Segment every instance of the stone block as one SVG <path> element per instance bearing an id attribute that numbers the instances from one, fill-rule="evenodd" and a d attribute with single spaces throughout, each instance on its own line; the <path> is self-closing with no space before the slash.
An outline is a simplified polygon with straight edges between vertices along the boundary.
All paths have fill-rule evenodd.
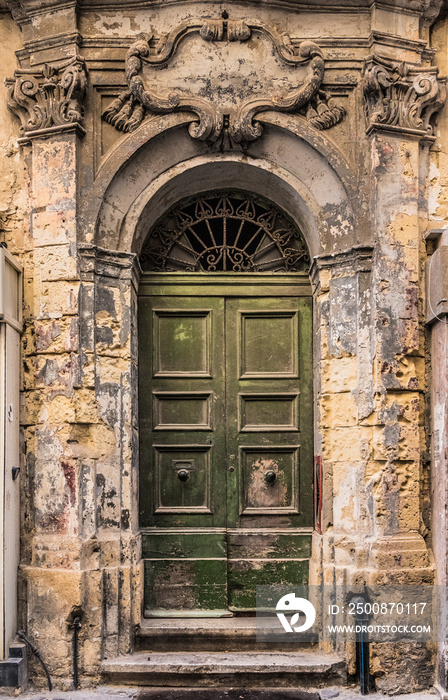
<path id="1" fill-rule="evenodd" d="M 74 211 L 76 207 L 77 184 L 76 171 L 76 138 L 75 134 L 52 136 L 46 139 L 40 139 L 33 141 L 33 175 L 31 195 L 32 207 L 40 209 L 45 208 L 50 211 Z M 56 172 L 59 177 L 54 177 Z"/>
<path id="2" fill-rule="evenodd" d="M 55 570 L 59 569 L 76 571 L 80 569 L 80 552 L 79 548 L 80 544 L 77 535 L 73 533 L 62 533 L 44 532 L 40 531 L 31 538 L 29 543 L 30 549 L 30 558 L 29 563 L 34 567 L 38 569 L 46 569 Z"/>
<path id="3" fill-rule="evenodd" d="M 96 369 L 95 365 L 96 359 L 95 355 L 93 353 L 89 353 L 82 351 L 80 358 L 80 370 L 82 386 L 85 389 L 94 389 L 96 382 Z"/>
<path id="4" fill-rule="evenodd" d="M 98 402 L 95 393 L 92 389 L 75 389 L 73 399 L 73 403 L 75 414 L 75 422 L 86 424 L 92 424 L 100 422 Z"/>
<path id="5" fill-rule="evenodd" d="M 366 459 L 370 452 L 370 445 L 372 438 L 372 431 L 370 427 L 358 427 L 350 426 L 348 427 L 336 427 L 323 430 L 323 437 L 322 444 L 324 457 L 334 462 L 352 463 L 350 462 L 360 462 Z"/>
<path id="6" fill-rule="evenodd" d="M 425 366 L 424 358 L 411 356 L 401 357 L 398 362 L 395 361 L 391 363 L 387 361 L 381 361 L 378 357 L 377 361 L 379 366 L 379 376 L 383 386 L 387 389 L 419 390 L 424 388 Z"/>
<path id="7" fill-rule="evenodd" d="M 351 391 L 356 389 L 358 378 L 358 362 L 356 357 L 342 357 L 336 358 L 334 357 L 329 360 L 325 360 L 321 362 L 321 371 L 322 393 L 334 393 Z"/>
<path id="8" fill-rule="evenodd" d="M 324 394 L 321 399 L 321 423 L 323 427 L 352 426 L 357 424 L 357 411 L 356 400 L 352 393 L 348 392 L 346 393 L 328 394 Z"/>
<path id="9" fill-rule="evenodd" d="M 82 606 L 82 574 L 78 571 L 54 570 L 27 566 L 23 569 L 26 585 L 29 615 L 27 623 L 27 635 L 42 649 L 52 650 L 50 655 L 47 651 L 46 658 L 50 674 L 56 676 L 71 675 L 72 630 L 69 629 L 68 621 L 72 608 Z"/>
<path id="10" fill-rule="evenodd" d="M 77 350 L 79 342 L 78 331 L 78 322 L 77 318 L 72 316 L 48 320 L 36 320 L 34 324 L 35 347 L 37 353 L 48 353 L 62 354 L 68 352 L 73 352 Z"/>
<path id="11" fill-rule="evenodd" d="M 420 235 L 419 234 L 419 226 L 420 222 L 417 214 L 410 215 L 404 212 L 400 212 L 388 225 L 388 232 L 391 242 L 401 246 L 406 249 L 406 253 L 405 257 L 407 266 L 410 259 L 416 264 L 417 260 L 418 247 Z"/>
<path id="12" fill-rule="evenodd" d="M 108 530 L 109 529 L 118 531 L 121 525 L 121 505 L 120 482 L 120 460 L 118 455 L 117 460 L 98 463 L 96 475 L 96 518 L 98 529 Z"/>
<path id="13" fill-rule="evenodd" d="M 57 425 L 61 423 L 69 423 L 75 421 L 75 412 L 73 401 L 72 392 L 62 393 L 56 393 L 51 390 L 46 390 L 42 389 L 37 391 L 30 391 L 22 394 L 22 407 L 21 422 L 25 425 L 48 423 L 52 425 Z"/>
<path id="14" fill-rule="evenodd" d="M 377 689 L 384 695 L 408 694 L 426 690 L 433 685 L 434 663 L 433 650 L 430 643 L 423 643 L 416 641 L 400 641 L 392 643 L 372 643 L 370 660 L 371 670 Z"/>
<path id="15" fill-rule="evenodd" d="M 42 281 L 34 287 L 34 303 L 35 313 L 37 318 L 59 318 L 65 315 L 70 315 L 77 314 L 79 309 L 78 305 L 79 283 L 75 281 L 73 282 L 67 282 L 63 280 L 53 281 Z"/>
<path id="16" fill-rule="evenodd" d="M 35 248 L 34 254 L 34 261 L 36 268 L 36 278 L 46 282 L 53 281 L 76 281 L 78 276 L 76 250 L 73 244 L 64 244 Z"/>
<path id="17" fill-rule="evenodd" d="M 23 379 L 24 389 L 32 389 L 49 388 L 53 391 L 64 392 L 71 390 L 77 385 L 78 379 L 78 357 L 74 354 L 64 354 L 56 355 L 40 355 L 24 359 L 24 374 Z"/>
<path id="18" fill-rule="evenodd" d="M 387 572 L 393 569 L 398 569 L 403 568 L 410 569 L 414 568 L 419 570 L 429 566 L 429 556 L 427 547 L 423 538 L 416 533 L 397 533 L 393 535 L 380 537 L 373 542 L 370 551 L 369 563 L 373 570 Z"/>
<path id="19" fill-rule="evenodd" d="M 40 209 L 31 213 L 32 231 L 35 246 L 49 246 L 69 244 L 76 242 L 76 202 L 73 200 L 61 210 L 54 211 L 49 207 L 43 211 Z M 67 208 L 71 205 L 72 208 Z"/>
<path id="20" fill-rule="evenodd" d="M 70 426 L 70 450 L 73 457 L 91 460 L 103 460 L 109 458 L 115 454 L 119 454 L 119 441 L 114 430 L 103 423 L 85 424 L 77 422 Z"/>
<path id="21" fill-rule="evenodd" d="M 129 353 L 126 351 L 124 357 L 111 357 L 102 355 L 97 357 L 97 370 L 100 384 L 104 386 L 116 384 L 118 388 L 122 384 L 123 378 L 126 375 L 130 372 L 131 362 Z"/>

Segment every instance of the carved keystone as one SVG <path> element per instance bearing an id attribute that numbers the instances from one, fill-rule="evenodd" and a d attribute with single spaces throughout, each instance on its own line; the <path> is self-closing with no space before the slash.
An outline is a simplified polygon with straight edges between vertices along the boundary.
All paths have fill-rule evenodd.
<path id="1" fill-rule="evenodd" d="M 365 63 L 363 75 L 363 85 L 368 123 L 367 134 L 373 129 L 385 129 L 429 137 L 433 136 L 432 116 L 444 105 L 446 97 L 445 79 L 438 78 L 438 68 L 419 68 L 404 62 L 395 62 L 376 56 L 370 56 Z"/>
<path id="2" fill-rule="evenodd" d="M 8 90 L 7 106 L 10 111 L 20 119 L 21 125 L 21 134 L 26 137 L 37 135 L 48 130 L 55 131 L 80 124 L 83 116 L 83 102 L 87 81 L 87 74 L 84 58 L 76 56 L 60 64 L 51 66 L 46 64 L 41 69 L 28 69 L 15 71 L 13 78 L 6 78 L 5 83 Z"/>

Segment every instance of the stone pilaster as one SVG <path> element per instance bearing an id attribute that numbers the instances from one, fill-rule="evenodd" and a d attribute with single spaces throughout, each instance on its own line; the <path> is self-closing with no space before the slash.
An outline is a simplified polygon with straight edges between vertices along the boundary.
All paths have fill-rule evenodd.
<path id="1" fill-rule="evenodd" d="M 7 80 L 9 109 L 21 120 L 21 136 L 19 142 L 24 151 L 30 177 L 28 197 L 30 251 L 26 254 L 25 327 L 23 342 L 22 423 L 24 432 L 25 470 L 23 485 L 23 523 L 21 577 L 21 615 L 23 629 L 39 648 L 52 649 L 51 659 L 46 655 L 51 674 L 61 686 L 69 685 L 72 672 L 72 616 L 74 611 L 85 611 L 86 568 L 83 535 L 82 450 L 79 446 L 82 430 L 79 426 L 85 412 L 86 386 L 80 352 L 80 280 L 78 258 L 78 174 L 83 99 L 86 79 L 84 60 L 76 56 L 58 64 L 16 71 L 13 79 Z M 100 633 L 97 639 L 98 648 L 101 643 Z"/>
<path id="2" fill-rule="evenodd" d="M 97 567 L 92 567 L 91 576 L 101 575 L 103 620 L 101 634 L 105 656 L 129 653 L 132 647 L 134 625 L 140 621 L 141 605 L 138 597 L 140 569 L 137 500 L 138 450 L 136 317 L 137 292 L 136 259 L 135 254 L 119 253 L 85 245 L 80 248 L 81 262 L 81 285 L 82 329 L 81 336 L 82 372 L 86 382 L 86 394 L 83 405 L 88 414 L 79 417 L 80 430 L 86 429 L 83 466 L 83 486 L 89 507 L 82 519 L 85 536 L 86 546 L 94 539 L 97 544 Z M 93 650 L 93 662 L 99 660 L 98 649 Z"/>
<path id="3" fill-rule="evenodd" d="M 53 675 L 70 676 L 71 631 L 68 623 L 71 610 L 82 607 L 82 573 L 80 539 L 80 461 L 75 449 L 77 412 L 82 393 L 81 368 L 79 350 L 79 281 L 77 251 L 77 159 L 78 137 L 74 130 L 49 133 L 46 137 L 27 138 L 32 177 L 29 202 L 31 235 L 33 240 L 32 261 L 32 293 L 28 293 L 29 312 L 24 339 L 23 419 L 27 468 L 25 476 L 26 524 L 21 571 L 24 583 L 24 623 L 27 634 L 39 644 L 54 648 L 54 655 L 49 664 Z M 64 173 L 63 177 L 55 177 L 54 173 Z"/>
<path id="4" fill-rule="evenodd" d="M 427 539 L 429 523 L 425 518 L 424 500 L 427 496 L 427 448 L 425 430 L 425 343 L 423 323 L 422 255 L 421 182 L 427 175 L 427 149 L 434 140 L 432 118 L 445 101 L 445 83 L 438 78 L 437 70 L 397 64 L 377 57 L 366 60 L 364 83 L 371 150 L 371 217 L 376 254 L 372 271 L 373 295 L 372 320 L 373 344 L 374 411 L 363 420 L 372 426 L 372 442 L 366 481 L 373 527 L 365 542 L 366 562 L 365 580 L 372 584 L 433 584 L 434 571 Z M 371 652 L 371 670 L 382 692 L 404 692 L 404 688 L 416 690 L 431 682 L 432 666 L 431 651 L 426 645 L 417 643 L 404 645 L 373 644 Z M 408 657 L 413 659 L 413 671 L 409 670 Z"/>
<path id="5" fill-rule="evenodd" d="M 343 252 L 316 257 L 313 262 L 311 276 L 314 289 L 316 354 L 320 362 L 315 368 L 315 414 L 316 426 L 315 430 L 317 463 L 322 462 L 322 493 L 321 534 L 314 534 L 312 559 L 310 563 L 310 582 L 314 584 L 349 586 L 361 582 L 366 561 L 365 539 L 372 532 L 372 514 L 369 508 L 369 495 L 366 483 L 372 440 L 372 426 L 364 421 L 373 411 L 372 336 L 371 330 L 372 308 L 371 272 L 374 249 L 370 246 L 356 246 Z M 328 639 L 324 630 L 323 643 L 325 651 L 336 650 L 347 658 L 352 672 L 355 668 L 354 649 L 345 649 L 340 640 Z"/>

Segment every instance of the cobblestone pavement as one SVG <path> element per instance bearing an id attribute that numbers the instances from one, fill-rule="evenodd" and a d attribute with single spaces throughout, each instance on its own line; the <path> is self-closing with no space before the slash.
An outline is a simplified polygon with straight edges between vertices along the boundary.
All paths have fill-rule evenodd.
<path id="1" fill-rule="evenodd" d="M 23 693 L 18 696 L 22 700 L 163 700 L 214 700 L 334 700 L 356 700 L 363 697 L 356 688 L 315 690 L 309 689 L 302 691 L 289 691 L 280 689 L 259 691 L 242 690 L 188 689 L 162 689 L 144 689 L 108 687 L 102 686 L 101 688 L 89 690 L 67 691 L 35 691 Z M 394 700 L 437 700 L 440 696 L 434 691 L 428 692 L 393 696 Z M 389 696 L 373 693 L 368 696 L 368 700 L 384 700 Z"/>

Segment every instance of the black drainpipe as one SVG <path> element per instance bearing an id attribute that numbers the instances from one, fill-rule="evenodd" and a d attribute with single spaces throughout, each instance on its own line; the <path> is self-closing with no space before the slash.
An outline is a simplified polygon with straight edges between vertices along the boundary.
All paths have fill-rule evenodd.
<path id="1" fill-rule="evenodd" d="M 78 664 L 79 632 L 82 626 L 83 610 L 77 607 L 72 609 L 68 620 L 69 628 L 73 630 L 73 685 L 76 691 L 79 687 L 79 669 Z"/>
<path id="2" fill-rule="evenodd" d="M 350 601 L 356 605 L 356 615 L 355 619 L 356 629 L 356 659 L 359 675 L 361 696 L 369 694 L 371 685 L 369 650 L 369 637 L 367 628 L 369 624 L 369 616 L 365 611 L 367 600 L 362 596 L 356 596 Z"/>
<path id="3" fill-rule="evenodd" d="M 17 634 L 20 639 L 25 642 L 25 643 L 30 649 L 33 655 L 38 659 L 42 666 L 46 676 L 48 684 L 49 691 L 52 691 L 52 684 L 50 675 L 47 667 L 39 651 L 31 641 L 27 637 L 22 630 L 19 630 Z"/>

